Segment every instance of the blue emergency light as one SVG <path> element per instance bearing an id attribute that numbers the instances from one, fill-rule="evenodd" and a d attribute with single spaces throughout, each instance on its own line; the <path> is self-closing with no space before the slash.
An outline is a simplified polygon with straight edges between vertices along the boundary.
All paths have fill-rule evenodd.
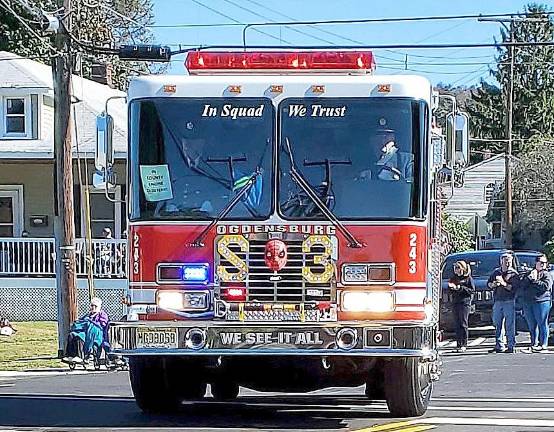
<path id="1" fill-rule="evenodd" d="M 184 264 L 182 268 L 182 280 L 187 283 L 194 283 L 207 284 L 209 280 L 209 264 L 205 263 L 200 264 Z"/>

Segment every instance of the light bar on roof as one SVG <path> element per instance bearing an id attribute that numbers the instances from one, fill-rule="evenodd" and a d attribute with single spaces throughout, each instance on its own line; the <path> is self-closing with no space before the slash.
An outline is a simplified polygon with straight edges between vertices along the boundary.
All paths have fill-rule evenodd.
<path id="1" fill-rule="evenodd" d="M 190 74 L 217 73 L 246 73 L 250 72 L 261 73 L 317 72 L 370 73 L 375 69 L 375 61 L 371 51 L 275 51 L 253 52 L 227 52 L 205 51 L 190 51 L 187 56 L 185 63 L 186 67 Z"/>

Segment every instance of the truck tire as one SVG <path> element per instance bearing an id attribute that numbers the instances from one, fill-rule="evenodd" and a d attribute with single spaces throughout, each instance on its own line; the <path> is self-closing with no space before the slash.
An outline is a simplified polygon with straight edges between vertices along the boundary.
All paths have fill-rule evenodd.
<path id="1" fill-rule="evenodd" d="M 179 377 L 184 375 L 183 370 L 179 370 L 178 364 L 170 359 L 144 356 L 145 357 L 129 357 L 129 372 L 131 385 L 136 403 L 143 412 L 155 414 L 173 413 L 180 409 L 182 400 L 187 399 L 199 399 L 203 397 L 205 392 L 205 384 L 198 382 L 180 382 Z"/>
<path id="2" fill-rule="evenodd" d="M 385 399 L 384 380 L 384 375 L 383 368 L 379 367 L 369 373 L 366 382 L 365 394 L 368 399 L 373 400 L 381 400 Z"/>
<path id="3" fill-rule="evenodd" d="M 216 381 L 211 384 L 211 391 L 213 396 L 215 400 L 222 401 L 230 401 L 234 400 L 238 397 L 239 391 L 239 387 L 236 383 L 224 380 L 219 380 L 221 381 Z"/>
<path id="4" fill-rule="evenodd" d="M 432 387 L 432 382 L 428 364 L 421 362 L 419 358 L 401 358 L 392 360 L 385 365 L 384 377 L 385 387 L 385 397 L 390 413 L 395 417 L 414 417 L 423 415 L 426 411 L 431 397 Z"/>

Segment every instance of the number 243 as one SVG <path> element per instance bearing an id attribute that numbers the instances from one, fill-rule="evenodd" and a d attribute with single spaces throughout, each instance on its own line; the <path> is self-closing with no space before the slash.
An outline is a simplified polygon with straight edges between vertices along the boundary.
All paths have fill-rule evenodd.
<path id="1" fill-rule="evenodd" d="M 417 234 L 415 233 L 411 233 L 409 237 L 409 261 L 408 266 L 409 264 L 408 270 L 410 274 L 415 274 L 417 271 Z"/>

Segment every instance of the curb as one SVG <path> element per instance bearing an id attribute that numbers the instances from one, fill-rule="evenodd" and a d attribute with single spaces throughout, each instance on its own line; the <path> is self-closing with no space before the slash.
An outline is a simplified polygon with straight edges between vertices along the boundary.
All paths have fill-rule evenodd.
<path id="1" fill-rule="evenodd" d="M 95 371 L 77 370 L 73 371 L 66 369 L 53 369 L 49 370 L 45 368 L 44 370 L 24 371 L 0 371 L 0 378 L 25 377 L 30 377 L 34 376 L 41 377 L 50 376 L 69 375 L 73 375 L 77 374 L 79 375 L 92 373 L 99 371 Z"/>

